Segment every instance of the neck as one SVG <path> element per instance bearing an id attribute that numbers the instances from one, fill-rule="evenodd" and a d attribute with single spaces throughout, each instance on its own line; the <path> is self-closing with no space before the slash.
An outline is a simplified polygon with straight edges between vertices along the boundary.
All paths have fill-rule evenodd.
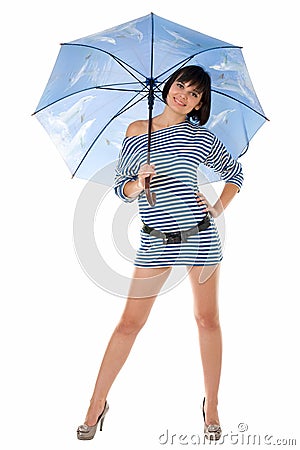
<path id="1" fill-rule="evenodd" d="M 186 121 L 186 117 L 185 115 L 177 114 L 172 111 L 166 106 L 163 112 L 159 115 L 153 118 L 153 122 L 155 126 L 163 128 L 178 124 Z"/>

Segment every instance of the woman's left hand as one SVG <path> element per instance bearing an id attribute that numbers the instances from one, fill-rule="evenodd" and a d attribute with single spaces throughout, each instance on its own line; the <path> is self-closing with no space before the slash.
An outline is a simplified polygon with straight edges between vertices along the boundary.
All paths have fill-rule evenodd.
<path id="1" fill-rule="evenodd" d="M 214 218 L 218 217 L 219 214 L 216 208 L 210 204 L 204 195 L 205 194 L 199 193 L 201 192 L 196 192 L 196 199 L 199 206 L 205 206 L 205 212 L 209 212 L 212 216 Z"/>

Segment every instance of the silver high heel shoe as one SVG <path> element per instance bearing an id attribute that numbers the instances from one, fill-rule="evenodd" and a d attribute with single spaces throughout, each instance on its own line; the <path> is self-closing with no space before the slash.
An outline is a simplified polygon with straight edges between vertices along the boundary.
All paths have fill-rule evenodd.
<path id="1" fill-rule="evenodd" d="M 219 424 L 211 424 L 207 425 L 206 423 L 204 407 L 205 403 L 205 396 L 203 400 L 203 405 L 202 409 L 204 422 L 204 435 L 207 439 L 217 441 L 215 440 L 219 440 L 222 434 L 222 430 Z"/>
<path id="2" fill-rule="evenodd" d="M 105 404 L 104 408 L 102 412 L 99 416 L 95 425 L 91 426 L 89 426 L 85 424 L 79 426 L 77 430 L 77 438 L 80 440 L 90 440 L 94 438 L 98 424 L 99 422 L 100 424 L 100 431 L 102 431 L 103 424 L 105 417 L 106 414 L 109 409 L 109 405 L 106 401 Z"/>

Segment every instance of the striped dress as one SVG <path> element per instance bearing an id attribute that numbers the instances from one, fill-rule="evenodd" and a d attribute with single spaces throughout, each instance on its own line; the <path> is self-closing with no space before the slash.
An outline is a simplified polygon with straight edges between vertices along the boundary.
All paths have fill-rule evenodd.
<path id="1" fill-rule="evenodd" d="M 233 159 L 219 139 L 211 132 L 204 127 L 193 124 L 188 121 L 152 132 L 151 143 L 151 164 L 155 164 L 156 175 L 152 178 L 150 185 L 151 191 L 156 193 L 156 206 L 149 206 L 144 190 L 135 198 L 125 197 L 123 190 L 124 186 L 128 181 L 137 180 L 140 165 L 147 163 L 147 134 L 125 138 L 120 152 L 115 174 L 114 190 L 117 196 L 124 202 L 132 202 L 138 200 L 140 218 L 147 225 L 163 232 L 171 232 L 188 229 L 194 226 L 206 216 L 205 206 L 200 206 L 196 200 L 196 192 L 200 190 L 197 185 L 197 167 L 202 163 L 218 172 L 224 181 L 236 184 L 240 189 L 243 182 L 243 177 L 241 164 Z M 138 267 L 162 267 L 180 265 L 195 266 L 217 265 L 223 258 L 221 242 L 215 222 L 211 217 L 211 225 L 207 229 L 187 238 L 187 242 L 171 244 L 165 244 L 161 238 L 150 235 L 140 229 L 140 245 L 135 256 L 134 265 Z"/>

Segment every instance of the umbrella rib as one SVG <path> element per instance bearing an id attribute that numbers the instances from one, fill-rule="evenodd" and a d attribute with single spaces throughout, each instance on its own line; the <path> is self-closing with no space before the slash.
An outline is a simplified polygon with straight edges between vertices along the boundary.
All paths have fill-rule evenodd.
<path id="1" fill-rule="evenodd" d="M 223 96 L 230 98 L 230 99 L 235 101 L 239 103 L 248 108 L 262 117 L 266 120 L 269 121 L 269 119 L 263 114 L 256 110 L 252 107 L 248 105 L 242 101 L 228 94 L 224 93 L 221 92 L 217 90 L 212 88 L 211 91 Z"/>
<path id="2" fill-rule="evenodd" d="M 102 87 L 100 86 L 93 86 L 91 87 L 85 88 L 69 94 L 54 101 L 39 109 L 35 111 L 32 115 L 34 115 L 51 106 L 61 101 L 61 100 L 65 100 L 67 98 L 80 93 L 91 90 L 96 89 L 102 89 Z M 145 85 L 142 90 L 136 90 L 122 89 L 104 88 L 108 90 L 113 90 L 123 92 L 138 92 L 136 93 L 142 92 L 145 87 Z"/>
<path id="3" fill-rule="evenodd" d="M 138 86 L 142 85 L 143 90 L 145 87 L 144 83 L 140 82 L 129 82 L 127 83 L 116 83 L 104 85 L 94 86 L 94 88 L 99 89 L 101 89 L 114 90 L 122 92 L 139 92 L 142 90 L 140 89 L 133 89 L 125 88 L 125 86 L 132 85 L 138 85 Z M 124 86 L 124 88 L 122 87 L 119 86 Z"/>
<path id="4" fill-rule="evenodd" d="M 141 92 L 141 90 L 135 89 L 116 88 L 105 86 L 96 86 L 95 89 L 102 90 L 107 90 L 121 92 Z"/>
<path id="5" fill-rule="evenodd" d="M 77 167 L 75 171 L 73 172 L 72 177 L 73 178 L 79 169 L 81 165 L 90 151 L 94 145 L 95 143 L 104 131 L 110 124 L 114 119 L 129 109 L 134 106 L 141 101 L 148 95 L 146 94 L 140 99 L 139 99 L 131 105 L 127 106 L 136 98 L 138 94 L 135 96 L 120 109 L 107 123 L 101 130 L 95 138 L 87 150 Z"/>
<path id="6" fill-rule="evenodd" d="M 155 78 L 159 78 L 161 77 L 172 70 L 172 71 L 178 66 L 183 66 L 192 59 L 198 55 L 209 51 L 221 49 L 223 48 L 228 49 L 232 48 L 233 49 L 238 48 L 236 49 L 240 49 L 243 47 L 239 46 L 230 45 L 226 46 L 222 46 L 214 47 L 207 49 L 202 50 L 180 61 L 171 67 L 167 70 L 163 72 L 157 77 Z M 165 80 L 160 83 L 160 84 L 164 83 Z"/>
<path id="7" fill-rule="evenodd" d="M 96 87 L 101 87 L 105 88 L 106 87 L 110 88 L 122 86 L 122 87 L 133 85 L 142 85 L 144 88 L 144 83 L 138 82 L 130 82 L 126 83 L 117 83 L 109 84 L 98 86 Z"/>
<path id="8" fill-rule="evenodd" d="M 154 91 L 154 95 L 157 99 L 163 103 L 165 103 L 163 99 L 162 101 L 162 97 L 161 99 L 156 92 L 157 91 Z M 159 92 L 161 93 L 160 89 Z"/>
<path id="9" fill-rule="evenodd" d="M 124 107 L 117 113 L 115 115 L 110 121 L 109 123 L 115 118 L 122 114 L 134 106 L 138 103 L 146 98 L 148 94 L 145 94 L 144 96 L 132 104 L 125 108 L 126 105 L 124 105 Z M 128 103 L 127 104 L 128 106 Z"/>
<path id="10" fill-rule="evenodd" d="M 115 86 L 123 86 L 135 84 L 141 84 L 141 82 L 128 82 L 124 83 L 116 83 L 105 85 L 102 86 L 110 86 L 108 87 Z"/>
<path id="11" fill-rule="evenodd" d="M 140 75 L 144 78 L 146 78 L 144 74 L 141 73 L 141 72 L 134 68 L 132 66 L 109 52 L 102 49 L 97 48 L 97 47 L 86 44 L 70 43 L 63 43 L 60 45 L 64 46 L 68 46 L 66 45 L 73 46 L 78 46 L 90 48 L 99 51 L 108 55 L 112 58 L 124 69 L 134 78 L 144 86 L 146 86 L 146 84 L 138 79 L 136 75 L 129 70 L 128 67 Z"/>

